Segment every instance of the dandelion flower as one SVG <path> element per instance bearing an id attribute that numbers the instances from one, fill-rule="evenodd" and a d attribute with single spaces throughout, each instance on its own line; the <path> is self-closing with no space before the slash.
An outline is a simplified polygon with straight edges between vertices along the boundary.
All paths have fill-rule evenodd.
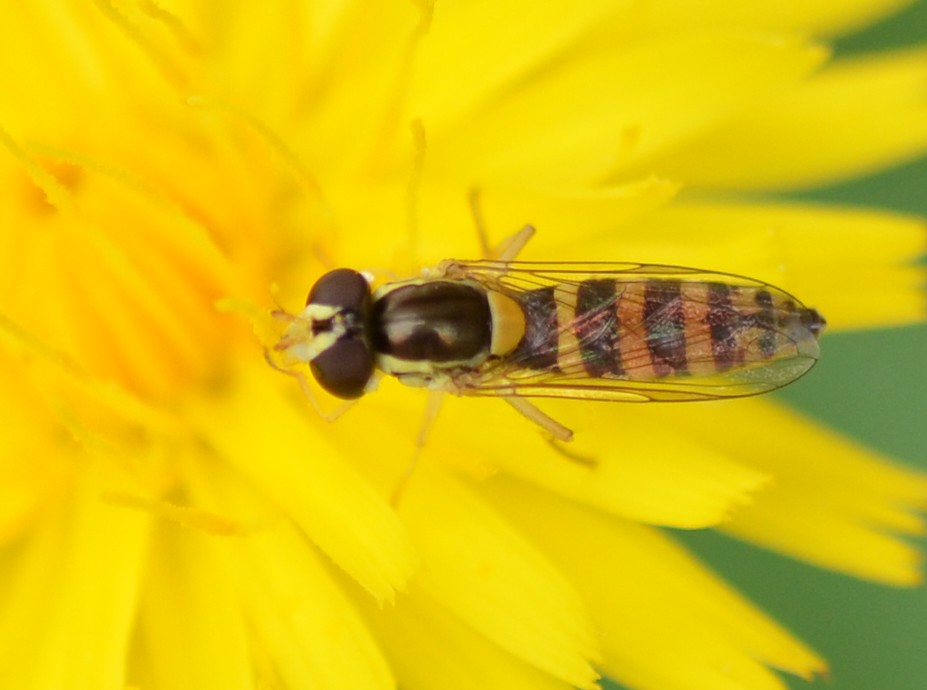
<path id="1" fill-rule="evenodd" d="M 875 170 L 917 156 L 927 145 L 924 49 L 835 62 L 811 35 L 828 36 L 859 26 L 902 4 L 893 0 L 814 3 L 319 2 L 215 3 L 192 0 L 42 0 L 0 8 L 2 224 L 0 335 L 2 441 L 0 674 L 16 688 L 594 688 L 602 675 L 639 689 L 783 689 L 780 671 L 807 678 L 826 673 L 825 661 L 693 558 L 661 528 L 713 528 L 823 567 L 895 585 L 918 582 L 917 555 L 900 537 L 922 532 L 927 481 L 769 399 L 679 407 L 549 404 L 543 409 L 577 430 L 574 452 L 597 459 L 596 471 L 568 461 L 500 400 L 452 399 L 447 404 L 398 506 L 389 497 L 413 454 L 424 397 L 391 380 L 332 425 L 315 415 L 292 380 L 274 371 L 262 356 L 273 301 L 294 311 L 325 267 L 344 265 L 401 275 L 448 257 L 473 258 L 479 250 L 467 202 L 468 189 L 480 188 L 486 225 L 495 240 L 530 221 L 540 232 L 522 258 L 628 260 L 696 266 L 754 276 L 794 292 L 826 314 L 833 331 L 911 323 L 922 318 L 922 221 L 881 212 L 755 201 L 761 191 L 813 186 Z"/>

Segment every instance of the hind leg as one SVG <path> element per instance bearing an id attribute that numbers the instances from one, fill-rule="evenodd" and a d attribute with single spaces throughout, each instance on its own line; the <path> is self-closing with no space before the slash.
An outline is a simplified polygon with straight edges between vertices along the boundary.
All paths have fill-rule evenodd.
<path id="1" fill-rule="evenodd" d="M 568 442 L 572 440 L 573 434 L 572 430 L 561 424 L 534 405 L 523 398 L 518 396 L 507 396 L 502 398 L 517 411 L 526 418 L 551 434 L 554 439 L 559 441 Z"/>
<path id="2" fill-rule="evenodd" d="M 480 205 L 480 191 L 476 188 L 471 188 L 468 198 L 471 213 L 478 236 L 481 250 L 482 258 L 506 262 L 513 261 L 535 233 L 534 227 L 530 225 L 525 226 L 515 234 L 505 239 L 493 248 L 490 244 Z"/>
<path id="3" fill-rule="evenodd" d="M 530 225 L 526 225 L 515 234 L 503 240 L 493 251 L 491 258 L 506 263 L 512 261 L 517 257 L 533 236 L 535 232 L 535 228 Z"/>
<path id="4" fill-rule="evenodd" d="M 417 437 L 413 455 L 393 489 L 391 499 L 391 503 L 394 508 L 398 507 L 402 497 L 417 467 L 423 451 L 440 410 L 445 392 L 441 390 L 429 389 L 425 412 Z"/>

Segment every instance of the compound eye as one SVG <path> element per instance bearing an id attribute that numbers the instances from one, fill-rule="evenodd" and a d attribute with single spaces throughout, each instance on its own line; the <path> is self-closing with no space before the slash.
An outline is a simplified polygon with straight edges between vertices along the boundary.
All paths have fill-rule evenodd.
<path id="1" fill-rule="evenodd" d="M 320 385 L 330 394 L 343 399 L 355 399 L 361 397 L 374 371 L 374 358 L 368 346 L 360 338 L 346 337 L 339 340 L 321 352 L 310 364 L 314 376 Z"/>
<path id="2" fill-rule="evenodd" d="M 333 306 L 346 311 L 352 311 L 365 312 L 370 299 L 370 288 L 369 284 L 362 274 L 350 269 L 335 269 L 322 276 L 311 289 L 306 303 Z"/>

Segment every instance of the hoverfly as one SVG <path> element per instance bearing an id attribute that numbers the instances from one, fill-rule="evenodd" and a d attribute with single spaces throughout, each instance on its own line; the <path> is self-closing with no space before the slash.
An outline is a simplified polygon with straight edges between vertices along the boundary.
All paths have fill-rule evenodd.
<path id="1" fill-rule="evenodd" d="M 778 287 L 742 276 L 674 266 L 607 262 L 526 262 L 510 260 L 534 233 L 528 225 L 495 260 L 446 260 L 414 279 L 387 283 L 372 291 L 369 279 L 353 269 L 340 268 L 326 273 L 313 285 L 302 313 L 281 315 L 289 322 L 276 348 L 286 366 L 307 362 L 318 385 L 336 397 L 352 401 L 374 388 L 378 370 L 408 384 L 459 395 L 500 397 L 561 440 L 568 440 L 573 433 L 535 407 L 526 398 L 556 398 L 626 402 L 711 400 L 754 395 L 780 388 L 805 374 L 819 358 L 818 337 L 826 324 L 821 315 Z"/>

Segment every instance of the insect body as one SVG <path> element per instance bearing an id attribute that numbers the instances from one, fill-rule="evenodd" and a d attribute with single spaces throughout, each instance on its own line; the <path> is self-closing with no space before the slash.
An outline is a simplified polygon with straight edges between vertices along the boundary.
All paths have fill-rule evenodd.
<path id="1" fill-rule="evenodd" d="M 289 322 L 277 347 L 285 365 L 308 363 L 318 383 L 335 396 L 351 400 L 370 390 L 378 370 L 408 383 L 461 395 L 504 397 L 539 424 L 555 423 L 522 399 L 530 396 L 615 401 L 692 401 L 744 396 L 767 392 L 795 380 L 811 368 L 819 356 L 817 338 L 826 323 L 819 313 L 778 288 L 744 277 L 680 267 L 616 263 L 566 263 L 448 260 L 416 279 L 386 284 L 373 291 L 363 274 L 342 268 L 322 276 L 311 290 L 303 313 L 287 316 Z"/>

